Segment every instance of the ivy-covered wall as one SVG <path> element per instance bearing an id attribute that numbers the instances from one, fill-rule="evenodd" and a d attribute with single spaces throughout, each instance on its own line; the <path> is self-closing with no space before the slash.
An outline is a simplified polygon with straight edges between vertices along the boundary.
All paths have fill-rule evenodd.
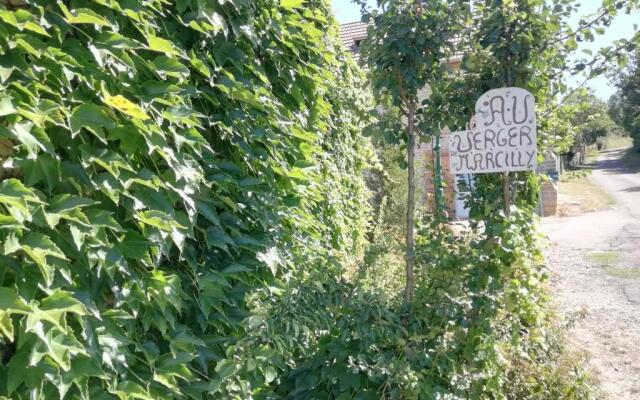
<path id="1" fill-rule="evenodd" d="M 251 359 L 238 359 L 236 347 L 249 332 L 256 333 L 261 319 L 251 313 L 276 301 L 291 282 L 340 273 L 327 266 L 354 263 L 361 255 L 368 215 L 367 194 L 360 175 L 372 153 L 360 132 L 368 117 L 369 101 L 358 71 L 337 46 L 337 32 L 324 1 L 276 0 L 31 0 L 18 7 L 4 1 L 0 5 L 0 154 L 2 169 L 0 188 L 0 398 L 25 399 L 138 399 L 250 397 L 275 380 L 274 356 L 256 348 Z"/>

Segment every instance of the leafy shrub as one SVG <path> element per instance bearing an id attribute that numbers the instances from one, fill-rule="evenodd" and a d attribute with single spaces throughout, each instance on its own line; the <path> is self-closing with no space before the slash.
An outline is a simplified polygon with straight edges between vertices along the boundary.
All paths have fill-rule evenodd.
<path id="1" fill-rule="evenodd" d="M 293 286 L 274 303 L 261 302 L 253 330 L 237 347 L 239 360 L 259 359 L 267 354 L 278 356 L 272 376 L 278 376 L 276 385 L 261 393 L 267 396 L 300 399 L 535 399 L 593 399 L 595 395 L 578 359 L 564 348 L 564 332 L 548 305 L 543 285 L 546 278 L 545 270 L 539 263 L 537 246 L 522 246 L 534 237 L 528 235 L 532 226 L 514 224 L 494 241 L 476 231 L 460 237 L 438 224 L 425 223 L 420 230 L 417 243 L 418 283 L 415 302 L 410 313 L 394 299 L 343 281 L 318 278 Z M 526 217 L 521 214 L 515 217 L 522 223 Z"/>
<path id="2" fill-rule="evenodd" d="M 250 359 L 233 358 L 239 344 L 256 326 L 261 301 L 271 304 L 286 291 L 288 281 L 334 264 L 353 264 L 362 256 L 368 211 L 366 190 L 360 175 L 371 153 L 360 132 L 368 117 L 368 100 L 360 73 L 336 46 L 337 34 L 324 1 L 259 0 L 205 1 L 33 0 L 14 10 L 0 3 L 0 113 L 3 171 L 0 187 L 0 395 L 18 399 L 34 398 L 131 399 L 249 397 L 274 381 L 278 354 L 263 354 Z M 260 354 L 261 348 L 243 349 Z"/>
<path id="3" fill-rule="evenodd" d="M 502 398 L 511 399 L 591 399 L 593 392 L 578 360 L 572 359 L 562 344 L 564 333 L 548 303 L 543 284 L 547 277 L 545 268 L 541 264 L 537 235 L 530 212 L 520 210 L 513 212 L 511 224 L 500 229 L 495 225 L 491 228 L 473 229 L 460 236 L 437 224 L 425 224 L 420 232 L 417 248 L 417 258 L 421 271 L 414 308 L 418 308 L 411 331 L 416 344 L 413 364 L 421 367 L 421 398 L 482 399 Z"/>
<path id="4" fill-rule="evenodd" d="M 302 285 L 285 297 L 269 311 L 265 325 L 269 328 L 261 333 L 260 344 L 274 349 L 277 354 L 289 354 L 289 368 L 282 374 L 276 393 L 286 398 L 303 399 L 344 399 L 351 398 L 366 399 L 395 398 L 406 392 L 406 387 L 418 383 L 412 373 L 409 363 L 402 355 L 406 332 L 397 311 L 387 305 L 382 297 L 360 290 L 357 286 L 339 281 Z"/>
<path id="5" fill-rule="evenodd" d="M 357 270 L 356 274 L 351 280 L 356 282 L 359 288 L 367 291 L 377 293 L 389 303 L 396 303 L 401 301 L 400 295 L 405 284 L 404 271 L 404 258 L 401 231 L 396 223 L 388 224 L 385 211 L 394 211 L 393 206 L 388 206 L 387 197 L 384 197 L 378 206 L 379 210 L 376 223 L 372 227 L 369 234 L 369 242 L 362 263 Z"/>

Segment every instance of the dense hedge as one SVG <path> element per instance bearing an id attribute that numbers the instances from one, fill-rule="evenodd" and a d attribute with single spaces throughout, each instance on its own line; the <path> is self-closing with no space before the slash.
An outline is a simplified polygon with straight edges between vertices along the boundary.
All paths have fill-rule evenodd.
<path id="1" fill-rule="evenodd" d="M 70 1 L 32 0 L 17 8 L 0 1 L 0 154 L 2 169 L 0 197 L 0 395 L 18 399 L 82 398 L 87 399 L 245 398 L 265 393 L 287 361 L 247 338 L 265 328 L 261 312 L 280 297 L 289 282 L 333 272 L 327 266 L 355 262 L 360 257 L 368 211 L 365 188 L 360 176 L 370 151 L 360 132 L 367 117 L 368 101 L 357 71 L 336 46 L 337 32 L 323 0 L 74 0 Z"/>

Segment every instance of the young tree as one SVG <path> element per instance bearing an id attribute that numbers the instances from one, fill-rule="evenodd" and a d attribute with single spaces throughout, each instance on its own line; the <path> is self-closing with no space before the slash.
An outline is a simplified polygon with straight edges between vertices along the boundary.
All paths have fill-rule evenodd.
<path id="1" fill-rule="evenodd" d="M 415 284 L 414 271 L 414 225 L 416 184 L 415 179 L 415 152 L 417 140 L 420 135 L 418 127 L 421 123 L 421 102 L 428 92 L 436 90 L 445 72 L 444 65 L 451 45 L 453 12 L 447 1 L 407 0 L 378 0 L 379 11 L 364 11 L 363 21 L 370 22 L 368 43 L 364 46 L 364 56 L 371 73 L 374 90 L 378 96 L 390 96 L 393 106 L 400 109 L 405 121 L 405 131 L 397 133 L 406 146 L 408 170 L 408 182 L 406 228 L 406 284 L 404 292 L 404 300 L 407 305 L 411 303 Z M 364 6 L 364 2 L 356 0 L 360 4 Z"/>
<path id="2" fill-rule="evenodd" d="M 575 54 L 580 42 L 593 41 L 596 35 L 602 35 L 618 14 L 639 8 L 640 0 L 617 1 L 603 0 L 601 6 L 594 15 L 581 18 L 576 27 L 568 22 L 578 9 L 578 2 L 574 0 L 506 0 L 502 1 L 475 2 L 474 22 L 462 67 L 467 81 L 467 97 L 469 114 L 473 113 L 473 104 L 476 98 L 487 90 L 507 86 L 516 86 L 525 88 L 535 95 L 539 117 L 539 148 L 558 142 L 552 138 L 556 133 L 548 129 L 547 120 L 555 118 L 561 110 L 561 106 L 577 88 L 570 92 L 563 78 L 569 75 L 584 75 L 583 85 L 613 65 L 625 63 L 629 50 L 634 48 L 640 40 L 640 35 L 636 34 L 631 38 L 620 40 L 592 54 L 588 50 L 589 58 L 575 60 Z M 479 186 L 496 185 L 505 189 L 499 198 L 492 198 L 476 208 L 483 217 L 499 218 L 503 209 L 507 215 L 512 201 L 521 206 L 535 206 L 535 191 L 531 185 L 536 181 L 530 173 L 512 174 L 516 181 L 506 176 L 485 175 L 478 178 L 487 182 Z M 462 128 L 469 119 L 462 119 L 457 127 Z M 526 199 L 520 197 L 520 193 L 526 193 Z"/>

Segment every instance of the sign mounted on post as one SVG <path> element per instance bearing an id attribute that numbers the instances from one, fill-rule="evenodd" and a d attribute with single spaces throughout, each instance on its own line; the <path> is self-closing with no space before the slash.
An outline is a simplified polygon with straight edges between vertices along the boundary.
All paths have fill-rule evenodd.
<path id="1" fill-rule="evenodd" d="M 476 105 L 475 126 L 466 131 L 451 132 L 449 146 L 451 165 L 451 172 L 455 174 L 476 173 L 487 173 L 517 171 L 536 170 L 537 159 L 535 102 L 531 93 L 524 89 L 518 88 L 501 88 L 488 91 L 477 100 Z"/>

